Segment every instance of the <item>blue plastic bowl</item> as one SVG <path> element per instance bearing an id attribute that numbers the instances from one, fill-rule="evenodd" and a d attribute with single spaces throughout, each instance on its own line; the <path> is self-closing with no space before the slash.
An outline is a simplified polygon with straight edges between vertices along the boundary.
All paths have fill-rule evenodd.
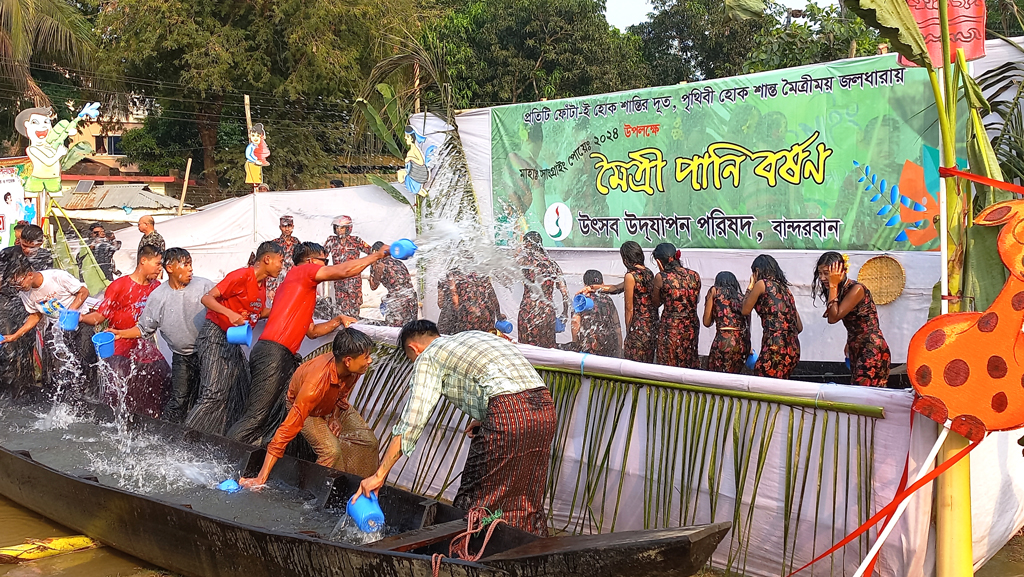
<path id="1" fill-rule="evenodd" d="M 228 479 L 217 485 L 217 489 L 224 491 L 228 493 L 234 493 L 240 491 L 241 487 L 237 481 L 233 479 Z"/>
<path id="2" fill-rule="evenodd" d="M 745 366 L 749 369 L 754 369 L 756 362 L 758 358 L 758 354 L 756 350 L 752 350 L 745 363 Z"/>
<path id="3" fill-rule="evenodd" d="M 247 322 L 243 325 L 229 327 L 226 332 L 226 339 L 231 344 L 251 346 L 252 336 L 252 327 L 250 323 Z"/>
<path id="4" fill-rule="evenodd" d="M 390 247 L 390 251 L 392 256 L 397 259 L 404 260 L 413 256 L 417 250 L 417 246 L 410 239 L 401 239 L 394 242 Z"/>
<path id="5" fill-rule="evenodd" d="M 114 355 L 114 342 L 115 338 L 113 334 L 108 332 L 101 332 L 93 335 L 91 339 L 94 345 L 98 358 L 108 358 Z"/>
<path id="6" fill-rule="evenodd" d="M 505 334 L 511 333 L 513 329 L 513 325 L 510 321 L 504 320 L 500 320 L 494 323 L 494 327 L 501 332 Z"/>
<path id="7" fill-rule="evenodd" d="M 370 498 L 360 495 L 353 504 L 350 498 L 347 502 L 346 512 L 354 521 L 359 529 L 365 532 L 373 532 L 378 530 L 384 525 L 385 519 L 379 504 L 377 495 L 371 493 Z"/>
<path id="8" fill-rule="evenodd" d="M 581 293 L 576 295 L 573 299 L 573 307 L 576 313 L 580 313 L 594 309 L 594 300 Z"/>
<path id="9" fill-rule="evenodd" d="M 77 330 L 79 326 L 80 312 L 75 310 L 61 308 L 58 319 L 60 328 L 65 331 L 73 331 Z"/>

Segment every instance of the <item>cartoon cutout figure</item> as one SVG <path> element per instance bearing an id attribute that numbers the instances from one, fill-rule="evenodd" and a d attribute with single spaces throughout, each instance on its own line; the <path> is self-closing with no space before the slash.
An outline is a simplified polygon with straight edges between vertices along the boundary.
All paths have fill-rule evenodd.
<path id="1" fill-rule="evenodd" d="M 973 441 L 980 441 L 988 431 L 1002 431 L 1022 428 L 1024 422 L 1024 279 L 1024 201 L 1012 200 L 995 204 L 982 211 L 975 219 L 975 225 L 992 226 L 1003 225 L 997 243 L 1000 258 L 1011 273 L 998 297 L 985 311 L 945 314 L 930 320 L 911 339 L 908 355 L 908 374 L 919 397 L 914 401 L 914 410 L 940 423 L 952 420 L 950 429 Z"/>
<path id="2" fill-rule="evenodd" d="M 262 183 L 262 167 L 269 166 L 269 162 L 265 159 L 269 158 L 270 152 L 266 142 L 266 136 L 264 127 L 262 123 L 254 123 L 249 133 L 249 143 L 246 148 L 245 153 L 246 162 L 245 165 L 245 171 L 246 177 L 245 182 L 249 184 L 258 185 Z"/>
<path id="3" fill-rule="evenodd" d="M 18 132 L 30 140 L 30 144 L 25 150 L 32 164 L 32 174 L 26 178 L 25 191 L 37 193 L 44 190 L 53 193 L 61 191 L 61 161 L 68 151 L 64 143 L 68 137 L 77 134 L 77 126 L 84 119 L 95 120 L 98 116 L 99 102 L 86 104 L 73 121 L 62 120 L 54 127 L 51 122 L 53 114 L 52 108 L 32 108 L 21 111 L 15 119 L 15 126 Z"/>
<path id="4" fill-rule="evenodd" d="M 410 192 L 424 196 L 426 195 L 423 187 L 429 177 L 428 165 L 436 146 L 429 146 L 425 154 L 419 149 L 418 144 L 425 142 L 426 137 L 419 134 L 412 126 L 407 125 L 405 129 L 405 140 L 409 148 L 405 159 L 406 163 L 404 169 L 400 169 L 397 173 L 398 180 L 403 183 Z"/>

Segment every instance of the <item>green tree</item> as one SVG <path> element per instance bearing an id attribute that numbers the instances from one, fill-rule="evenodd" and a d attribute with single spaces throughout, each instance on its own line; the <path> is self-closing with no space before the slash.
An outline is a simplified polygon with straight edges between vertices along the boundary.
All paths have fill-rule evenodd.
<path id="1" fill-rule="evenodd" d="M 779 4 L 770 4 L 766 13 L 773 23 L 754 37 L 749 55 L 744 65 L 744 72 L 757 72 L 837 60 L 850 57 L 851 47 L 855 56 L 868 56 L 876 53 L 881 38 L 857 16 L 834 5 L 820 7 L 810 2 L 803 11 L 801 18 L 793 19 L 788 8 Z"/>
<path id="2" fill-rule="evenodd" d="M 536 101 L 545 98 L 560 98 L 649 86 L 649 70 L 639 52 L 639 40 L 631 34 L 624 34 L 609 26 L 604 15 L 604 2 L 599 0 L 470 0 L 453 6 L 438 22 L 425 26 L 424 45 L 444 49 L 443 62 L 452 83 L 453 98 L 457 106 L 482 104 Z"/>
<path id="3" fill-rule="evenodd" d="M 660 85 L 724 77 L 740 74 L 750 53 L 751 39 L 763 33 L 772 21 L 766 17 L 749 18 L 744 20 L 732 19 L 727 16 L 725 4 L 722 0 L 654 0 L 650 19 L 628 29 L 642 40 L 642 54 L 653 72 L 653 84 Z"/>
<path id="4" fill-rule="evenodd" d="M 266 125 L 272 156 L 264 177 L 271 185 L 308 186 L 316 183 L 313 176 L 328 171 L 333 165 L 336 123 L 347 122 L 352 110 L 350 101 L 373 63 L 377 32 L 397 22 L 409 0 L 374 1 L 370 0 L 307 2 L 300 0 L 223 0 L 219 2 L 147 0 L 120 0 L 115 7 L 102 12 L 97 18 L 106 72 L 121 77 L 128 92 L 155 97 L 161 118 L 192 125 L 202 148 L 202 177 L 208 187 L 225 186 L 234 189 L 241 185 L 231 176 L 234 164 L 241 171 L 243 155 L 228 159 L 218 140 L 224 126 L 239 127 L 241 140 L 245 138 L 242 94 L 253 95 L 252 119 Z M 228 175 L 221 183 L 218 174 Z M 302 157 L 292 166 L 287 162 Z"/>

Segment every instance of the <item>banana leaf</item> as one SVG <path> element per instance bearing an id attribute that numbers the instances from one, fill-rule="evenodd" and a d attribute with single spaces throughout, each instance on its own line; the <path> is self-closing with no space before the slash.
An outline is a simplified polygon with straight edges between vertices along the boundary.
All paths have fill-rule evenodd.
<path id="1" fill-rule="evenodd" d="M 356 105 L 366 118 L 370 129 L 385 143 L 389 150 L 396 158 L 404 159 L 405 155 L 396 142 L 393 134 L 383 122 L 377 110 L 369 102 L 361 98 L 356 100 Z"/>
<path id="2" fill-rule="evenodd" d="M 376 84 L 377 91 L 381 94 L 384 99 L 384 110 L 389 120 L 392 132 L 395 136 L 397 141 L 400 143 L 404 132 L 404 121 L 399 113 L 398 104 L 398 100 L 394 91 L 390 85 L 384 83 Z"/>
<path id="3" fill-rule="evenodd" d="M 968 298 L 967 307 L 960 310 L 969 310 L 982 311 L 989 307 L 1003 288 L 1009 273 L 999 257 L 997 239 L 1000 227 L 972 226 L 967 229 L 967 254 L 965 258 L 964 295 Z"/>
<path id="4" fill-rule="evenodd" d="M 920 66 L 932 68 L 926 43 L 905 0 L 843 0 L 846 7 L 864 20 L 867 25 L 879 31 L 880 35 L 889 41 L 892 48 L 910 61 Z"/>
<path id="5" fill-rule="evenodd" d="M 763 16 L 767 5 L 761 0 L 725 0 L 725 7 L 727 16 L 734 20 L 740 21 L 752 18 L 757 18 Z"/>
<path id="6" fill-rule="evenodd" d="M 391 196 L 395 199 L 407 205 L 412 206 L 409 200 L 399 191 L 390 184 L 376 175 L 371 174 L 367 174 L 367 177 L 370 182 L 386 191 Z"/>

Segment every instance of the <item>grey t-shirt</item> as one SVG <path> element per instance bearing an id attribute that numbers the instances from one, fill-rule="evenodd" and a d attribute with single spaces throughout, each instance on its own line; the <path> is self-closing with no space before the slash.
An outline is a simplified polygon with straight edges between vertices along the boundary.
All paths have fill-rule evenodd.
<path id="1" fill-rule="evenodd" d="M 204 278 L 194 276 L 187 286 L 179 290 L 172 289 L 169 282 L 163 283 L 151 293 L 138 323 L 143 336 L 149 337 L 158 329 L 173 352 L 180 354 L 192 354 L 199 331 L 205 319 L 207 310 L 201 302 L 202 297 L 214 287 L 216 283 Z"/>

